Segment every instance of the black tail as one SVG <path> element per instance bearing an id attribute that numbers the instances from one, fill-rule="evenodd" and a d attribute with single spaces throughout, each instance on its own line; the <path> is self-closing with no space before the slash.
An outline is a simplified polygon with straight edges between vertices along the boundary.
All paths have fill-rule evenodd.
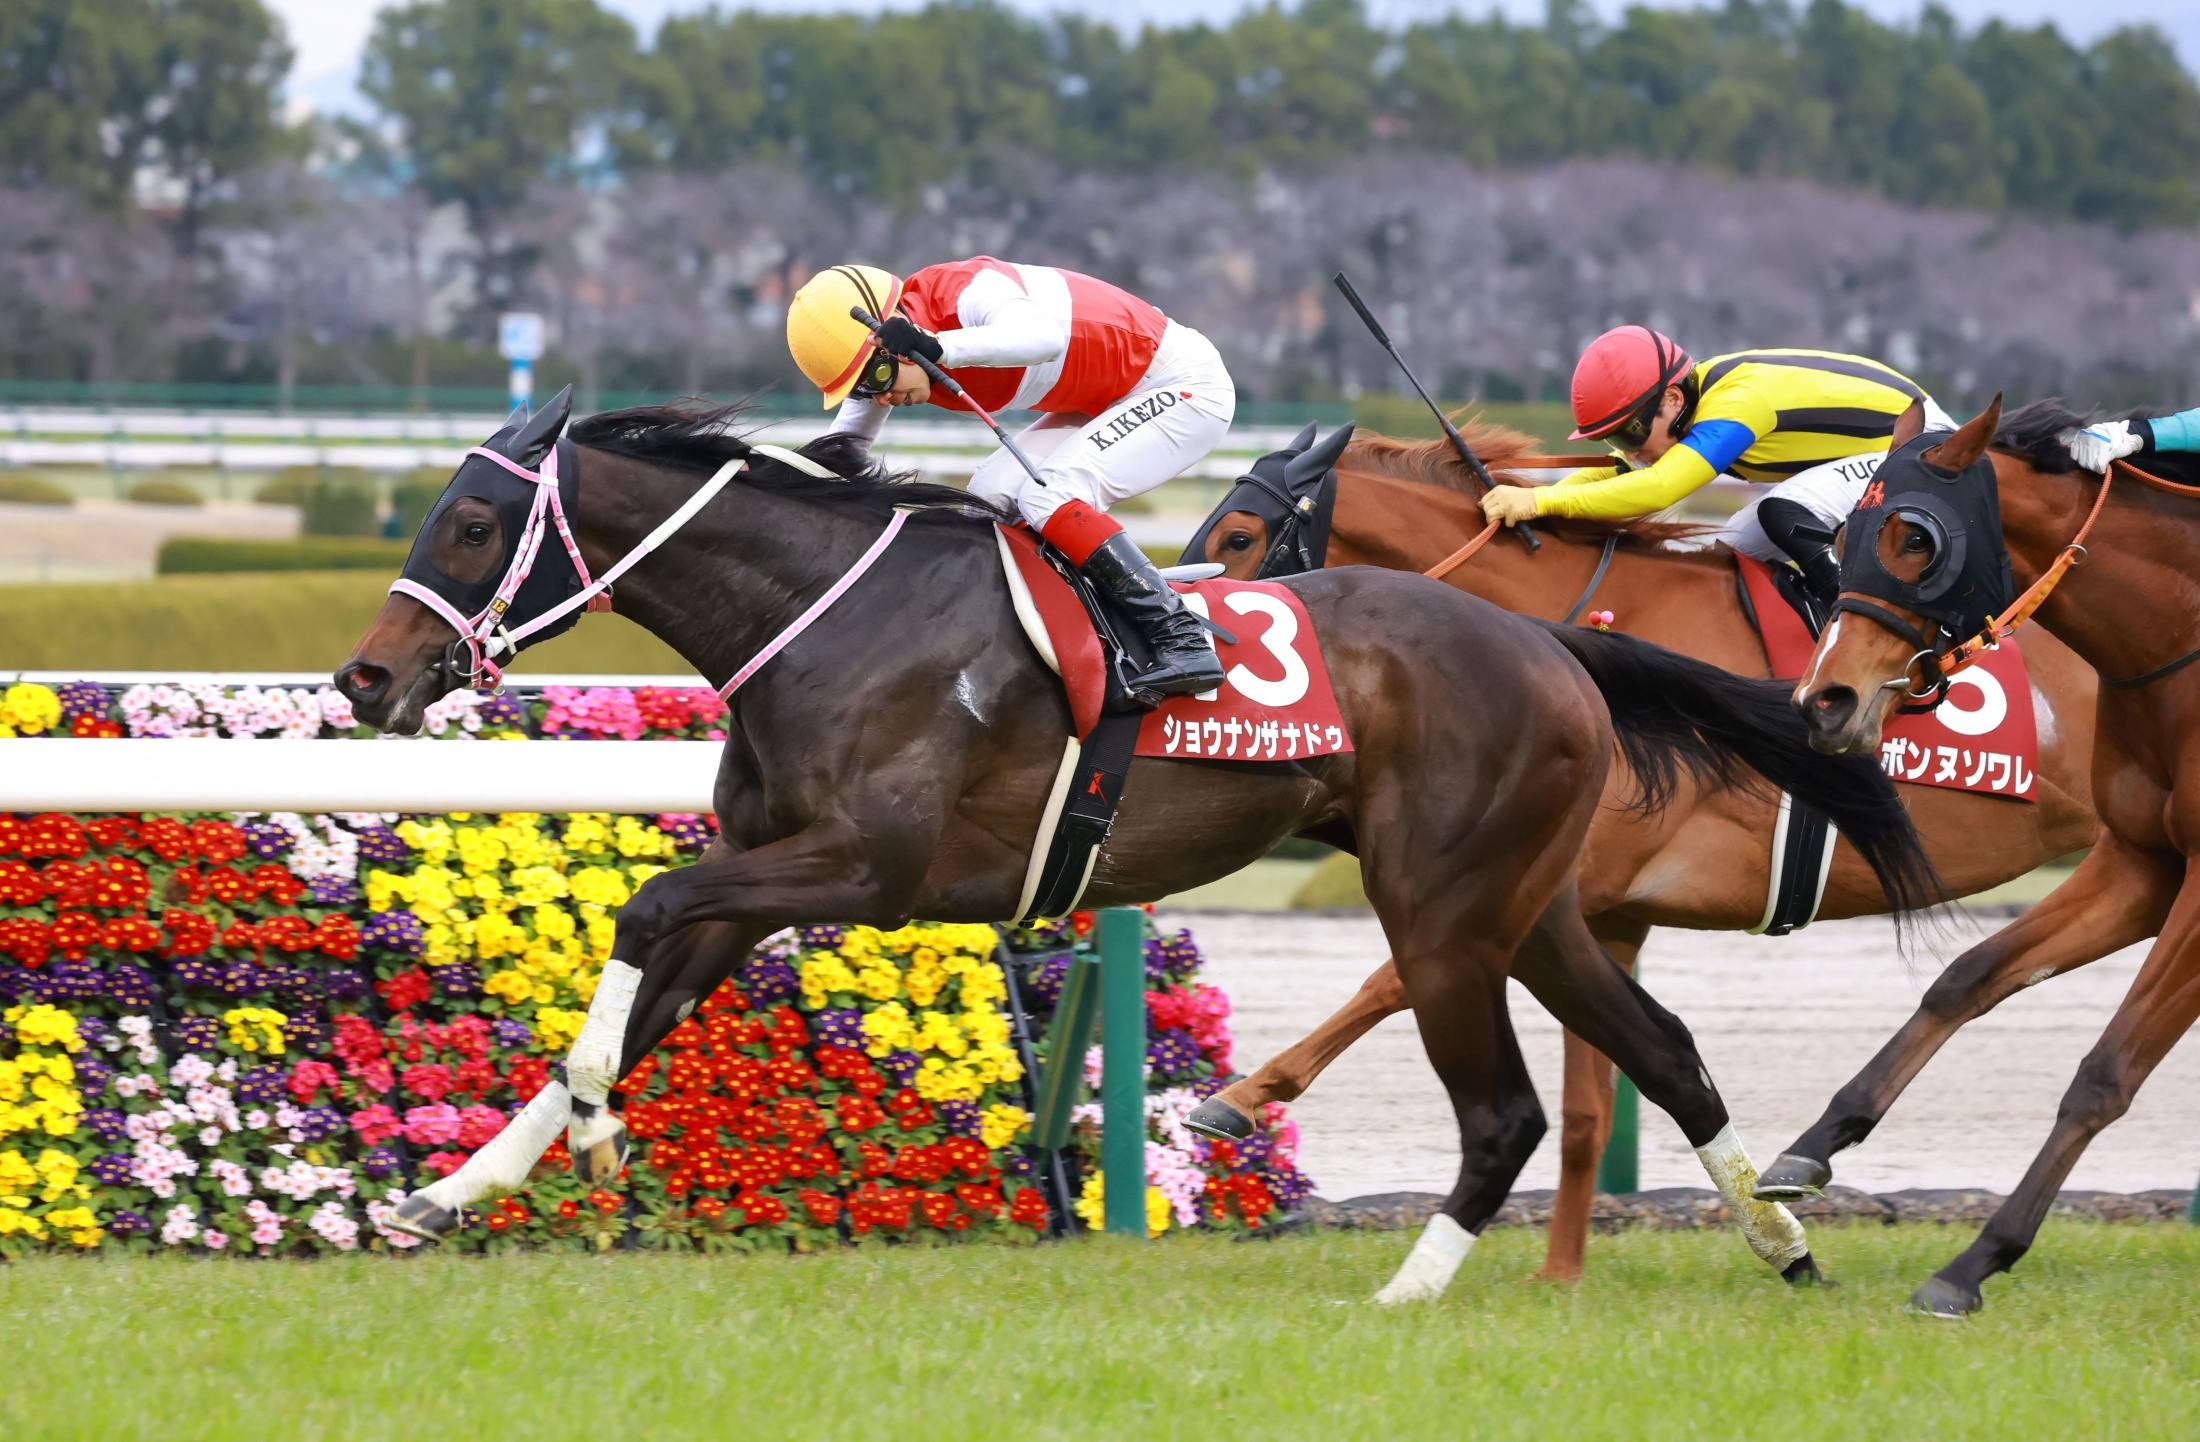
<path id="1" fill-rule="evenodd" d="M 1667 804 L 1683 771 L 1702 784 L 1743 787 L 1763 780 L 1823 812 L 1870 865 L 1896 915 L 1927 910 L 1949 898 L 1893 785 L 1872 757 L 1827 756 L 1809 748 L 1804 724 L 1790 703 L 1787 683 L 1739 676 L 1636 638 L 1551 623 L 1547 628 L 1578 660 L 1606 700 L 1623 756 L 1638 781 L 1641 808 L 1652 811 Z"/>

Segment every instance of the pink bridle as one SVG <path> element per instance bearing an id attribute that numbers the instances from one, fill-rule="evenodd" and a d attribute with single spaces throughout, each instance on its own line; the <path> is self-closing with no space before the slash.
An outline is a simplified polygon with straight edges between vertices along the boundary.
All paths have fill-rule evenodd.
<path id="1" fill-rule="evenodd" d="M 563 509 L 558 487 L 557 452 L 553 447 L 541 471 L 531 470 L 494 451 L 475 446 L 466 454 L 483 457 L 538 487 L 515 554 L 489 605 L 470 619 L 431 589 L 400 576 L 388 590 L 419 602 L 453 626 L 468 650 L 470 669 L 458 677 L 483 692 L 500 691 L 504 677 L 494 657 L 517 652 L 524 640 L 580 607 L 608 611 L 611 584 L 678 531 L 749 463 L 744 457 L 727 461 L 687 500 L 599 578 L 592 579 Z M 533 568 L 545 535 L 554 525 L 583 584 L 581 589 L 537 618 L 510 629 L 498 625 Z M 829 610 L 878 560 L 904 525 L 908 512 L 897 507 L 885 530 L 848 571 L 717 691 L 727 701 L 734 692 Z M 817 478 L 831 478 L 833 473 L 797 452 L 773 445 L 751 444 L 750 449 Z"/>
<path id="2" fill-rule="evenodd" d="M 608 589 L 613 576 L 594 582 L 564 513 L 558 485 L 558 450 L 552 445 L 541 471 L 526 468 L 497 452 L 480 446 L 468 449 L 467 456 L 484 458 L 536 486 L 535 496 L 513 557 L 490 603 L 469 619 L 432 589 L 401 576 L 388 590 L 418 601 L 454 627 L 468 652 L 468 669 L 457 676 L 478 690 L 492 693 L 502 688 L 502 672 L 493 659 L 499 653 L 516 652 L 525 638 Z M 529 576 L 548 531 L 554 525 L 583 585 L 581 593 L 515 630 L 499 628 L 514 596 Z"/>

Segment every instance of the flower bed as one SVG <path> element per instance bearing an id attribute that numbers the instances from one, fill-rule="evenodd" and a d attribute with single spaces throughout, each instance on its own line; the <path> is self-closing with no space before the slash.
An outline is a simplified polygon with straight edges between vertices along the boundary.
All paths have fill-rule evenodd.
<path id="1" fill-rule="evenodd" d="M 692 861 L 712 840 L 709 818 L 581 816 L 0 816 L 0 1250 L 169 1249 L 282 1255 L 412 1246 L 383 1222 L 406 1190 L 455 1169 L 543 1085 L 579 1030 L 618 908 L 651 874 Z M 492 1252 L 526 1246 L 784 1249 L 883 1239 L 1031 1239 L 1050 1227 L 1049 1204 L 1023 1148 L 1025 1077 L 1005 1003 L 1012 964 L 1043 1031 L 1070 954 L 1085 943 L 1082 921 L 999 936 L 992 927 L 808 928 L 769 940 L 620 1084 L 636 1158 L 618 1188 L 583 1189 L 555 1146 L 526 1191 L 491 1207 L 453 1245 Z M 1228 999 L 1196 981 L 1197 949 L 1181 934 L 1149 942 L 1149 1204 L 1161 1228 L 1254 1225 L 1304 1194 L 1287 1121 L 1247 1146 L 1211 1145 L 1184 1132 L 1182 1113 L 1229 1074 Z M 330 735 L 349 731 L 339 699 L 304 690 L 139 686 L 120 693 L 79 684 L 0 687 L 0 727 L 15 735 Z M 437 724 L 451 736 L 707 737 L 721 719 L 714 695 L 666 688 L 545 689 L 532 695 L 447 702 Z M 1079 1213 L 1097 1206 L 1097 1107 L 1078 1116 Z"/>

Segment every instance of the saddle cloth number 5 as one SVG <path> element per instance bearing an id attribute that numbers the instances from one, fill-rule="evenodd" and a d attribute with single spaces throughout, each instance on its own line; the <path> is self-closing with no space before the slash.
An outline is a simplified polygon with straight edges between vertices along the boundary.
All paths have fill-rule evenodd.
<path id="1" fill-rule="evenodd" d="M 1223 596 L 1225 608 L 1241 616 L 1265 615 L 1269 623 L 1256 639 L 1281 666 L 1283 675 L 1275 679 L 1264 678 L 1242 663 L 1233 664 L 1226 674 L 1226 682 L 1249 701 L 1265 707 L 1287 708 L 1305 699 L 1311 682 L 1307 664 L 1295 648 L 1299 628 L 1296 613 L 1282 600 L 1273 594 L 1252 590 L 1232 590 Z M 1183 604 L 1203 618 L 1212 618 L 1208 597 L 1195 590 L 1181 593 Z M 1218 692 L 1210 691 L 1196 694 L 1195 700 L 1210 702 L 1218 700 Z"/>

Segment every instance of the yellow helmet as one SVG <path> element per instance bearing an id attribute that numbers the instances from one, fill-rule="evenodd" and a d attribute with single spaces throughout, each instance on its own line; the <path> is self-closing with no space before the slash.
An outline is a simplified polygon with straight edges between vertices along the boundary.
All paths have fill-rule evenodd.
<path id="1" fill-rule="evenodd" d="M 855 385 L 876 343 L 868 329 L 850 315 L 851 307 L 860 306 L 877 319 L 884 320 L 899 307 L 904 283 L 891 273 L 875 267 L 851 264 L 836 266 L 816 274 L 794 294 L 787 315 L 787 341 L 798 368 L 822 391 L 824 408 L 830 409 L 840 404 Z"/>

